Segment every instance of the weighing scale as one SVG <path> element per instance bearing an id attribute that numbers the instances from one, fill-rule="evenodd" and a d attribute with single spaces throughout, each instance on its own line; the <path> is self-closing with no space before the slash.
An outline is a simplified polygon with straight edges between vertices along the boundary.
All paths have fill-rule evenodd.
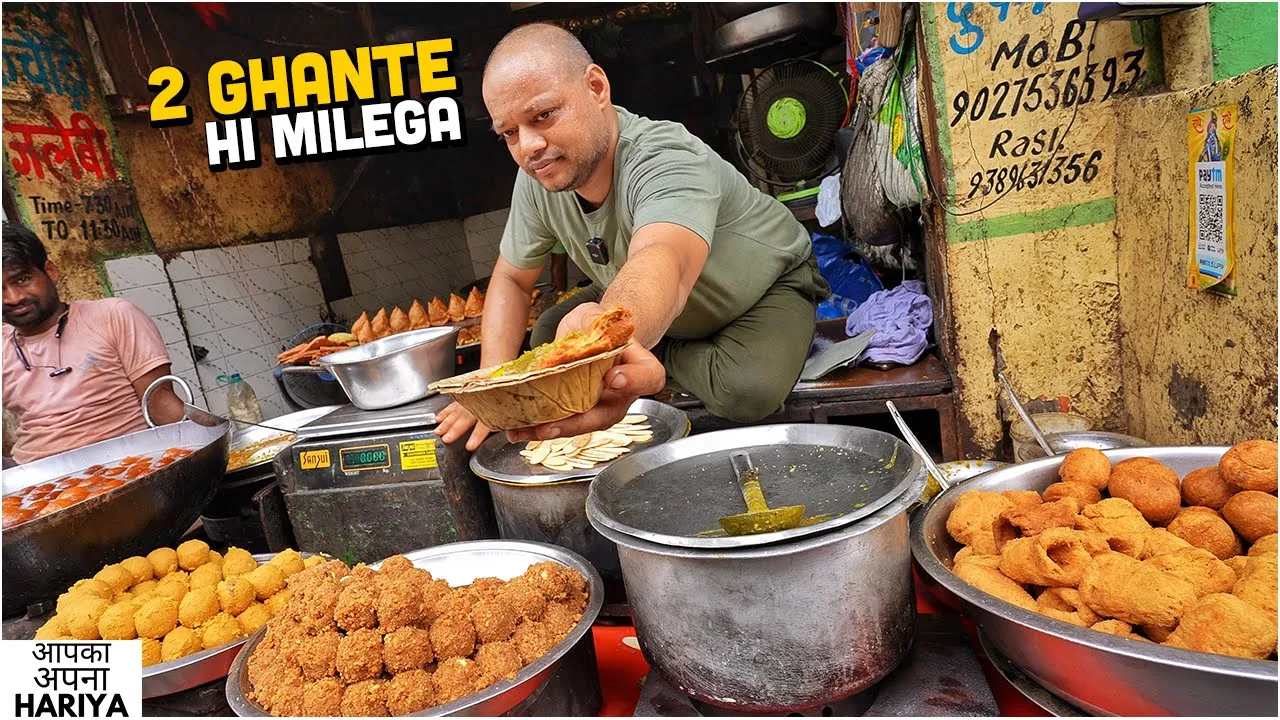
<path id="1" fill-rule="evenodd" d="M 379 561 L 393 554 L 464 540 L 493 539 L 498 537 L 492 502 L 486 482 L 472 475 L 462 443 L 449 447 L 435 437 L 436 414 L 451 402 L 447 396 L 437 395 L 388 410 L 366 411 L 347 404 L 297 429 L 297 441 L 274 458 L 274 466 L 299 550 L 326 553 L 350 564 Z"/>

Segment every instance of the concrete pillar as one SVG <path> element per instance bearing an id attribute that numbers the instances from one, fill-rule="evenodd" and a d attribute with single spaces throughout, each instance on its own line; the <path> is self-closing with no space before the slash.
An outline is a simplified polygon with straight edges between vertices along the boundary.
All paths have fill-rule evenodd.
<path id="1" fill-rule="evenodd" d="M 1214 70 L 1209 13 L 1207 5 L 1166 15 L 1161 18 L 1161 42 L 1163 50 L 1165 79 L 1169 90 L 1176 91 L 1201 87 L 1213 83 Z"/>

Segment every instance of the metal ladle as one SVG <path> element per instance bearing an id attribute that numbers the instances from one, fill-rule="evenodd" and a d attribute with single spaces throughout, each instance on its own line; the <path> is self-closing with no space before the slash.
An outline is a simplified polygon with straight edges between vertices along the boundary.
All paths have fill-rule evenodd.
<path id="1" fill-rule="evenodd" d="M 927 472 L 935 478 L 943 491 L 951 487 L 945 476 L 905 422 L 892 401 L 885 401 L 888 410 L 907 443 L 925 465 Z"/>
<path id="2" fill-rule="evenodd" d="M 790 529 L 796 527 L 803 518 L 806 506 L 800 505 L 770 509 L 765 501 L 759 480 L 759 470 L 753 466 L 746 452 L 738 451 L 731 453 L 730 459 L 748 510 L 746 513 L 720 518 L 719 522 L 723 530 L 730 535 L 742 535 L 766 533 Z"/>
<path id="3" fill-rule="evenodd" d="M 1017 414 L 1027 426 L 1036 441 L 1048 458 L 1057 455 L 1035 422 L 1019 400 L 1010 383 L 1003 373 L 999 373 L 997 376 Z"/>
<path id="4" fill-rule="evenodd" d="M 221 422 L 230 422 L 254 426 L 291 435 L 294 431 L 232 418 L 225 418 L 210 412 L 193 404 L 193 394 L 188 384 L 180 377 L 173 375 L 168 375 L 159 378 L 152 382 L 144 392 L 142 399 L 142 405 L 144 418 L 148 425 L 153 428 L 157 426 L 150 416 L 149 407 L 150 396 L 162 383 L 171 381 L 185 391 L 187 398 L 183 403 L 186 418 L 202 426 L 211 427 L 215 426 Z"/>

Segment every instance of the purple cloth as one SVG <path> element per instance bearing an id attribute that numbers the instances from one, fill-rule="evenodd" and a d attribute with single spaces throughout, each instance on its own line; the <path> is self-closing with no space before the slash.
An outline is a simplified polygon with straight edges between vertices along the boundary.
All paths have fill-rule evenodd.
<path id="1" fill-rule="evenodd" d="M 925 294 L 925 283 L 915 280 L 908 280 L 892 290 L 875 292 L 847 318 L 846 335 L 853 337 L 869 330 L 876 330 L 860 359 L 875 362 L 893 362 L 909 365 L 917 361 L 924 353 L 927 346 L 927 332 L 933 320 L 931 299 Z"/>

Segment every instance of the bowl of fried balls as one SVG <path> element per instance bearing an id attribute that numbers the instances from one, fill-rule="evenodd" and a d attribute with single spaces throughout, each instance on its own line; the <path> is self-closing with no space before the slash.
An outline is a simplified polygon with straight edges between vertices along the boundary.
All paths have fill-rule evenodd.
<path id="1" fill-rule="evenodd" d="M 242 649 L 229 678 L 227 693 L 231 708 L 241 715 L 303 716 L 395 716 L 413 714 L 449 714 L 466 698 L 482 700 L 478 693 L 495 696 L 518 687 L 532 692 L 529 682 L 586 635 L 600 602 L 592 602 L 591 581 L 572 567 L 527 552 L 517 568 L 481 568 L 507 578 L 483 577 L 454 585 L 424 568 L 433 567 L 441 576 L 451 574 L 420 555 L 434 555 L 437 560 L 451 553 L 466 553 L 469 546 L 517 544 L 476 542 L 452 544 L 414 553 L 387 558 L 375 569 L 360 563 L 351 568 L 339 560 L 329 561 L 289 579 L 290 598 L 279 614 Z M 483 714 L 499 714 L 508 708 L 488 706 Z"/>
<path id="2" fill-rule="evenodd" d="M 188 662 L 232 651 L 250 635 L 264 626 L 288 600 L 287 578 L 324 560 L 318 556 L 305 558 L 291 549 L 275 555 L 255 556 L 241 548 L 231 547 L 222 555 L 200 540 L 189 540 L 175 548 L 165 547 L 106 566 L 91 578 L 79 580 L 57 599 L 55 614 L 34 634 L 37 640 L 139 640 L 142 644 L 144 694 L 148 697 L 178 691 L 157 678 Z M 225 676 L 235 652 L 229 653 L 205 681 Z M 157 683 L 165 687 L 148 688 Z"/>
<path id="3" fill-rule="evenodd" d="M 1271 702 L 1275 693 L 1277 634 L 1277 443 L 1259 439 L 1222 448 L 1133 448 L 1120 451 L 1076 450 L 1058 459 L 1041 460 L 992 473 L 939 498 L 937 514 L 927 513 L 913 533 L 913 545 L 923 568 L 991 622 L 1011 619 L 1020 626 L 1109 650 L 1122 648 L 1124 656 L 1150 657 L 1185 668 L 1228 668 L 1270 679 Z M 1052 622 L 1044 623 L 989 601 L 992 597 Z M 988 596 L 985 600 L 944 577 L 948 573 Z M 1044 636 L 1019 630 L 1023 643 L 1039 643 Z M 1102 632 L 1131 642 L 1119 644 L 1099 639 Z M 1233 665 L 1229 657 L 1258 662 L 1254 665 Z M 1196 652 L 1195 657 L 1165 651 L 1169 648 Z M 1161 714 L 1152 706 L 1137 714 Z M 1035 652 L 1047 656 L 1049 642 Z"/>

